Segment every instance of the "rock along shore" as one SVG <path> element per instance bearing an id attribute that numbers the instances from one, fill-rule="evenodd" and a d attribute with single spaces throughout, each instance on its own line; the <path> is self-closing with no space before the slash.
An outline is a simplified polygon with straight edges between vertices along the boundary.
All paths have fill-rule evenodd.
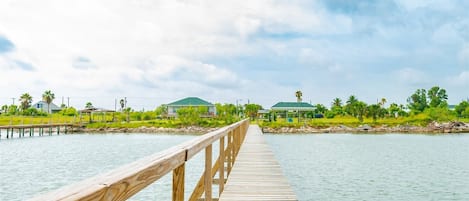
<path id="1" fill-rule="evenodd" d="M 219 129 L 217 128 L 207 128 L 195 126 L 192 126 L 180 128 L 173 128 L 153 127 L 149 127 L 141 126 L 143 127 L 135 128 L 78 128 L 74 130 L 74 132 L 83 133 L 164 133 L 187 134 L 203 134 Z"/>
<path id="2" fill-rule="evenodd" d="M 339 133 L 469 133 L 469 123 L 459 122 L 450 122 L 444 123 L 432 122 L 426 127 L 406 125 L 402 125 L 391 127 L 384 125 L 373 127 L 365 124 L 358 127 L 350 127 L 342 125 L 338 126 L 333 126 L 326 128 L 316 128 L 307 126 L 303 126 L 298 128 L 292 127 L 282 127 L 278 128 L 262 127 L 263 133 Z M 187 134 L 204 134 L 218 129 L 220 128 L 209 128 L 194 126 L 180 128 L 144 127 L 136 128 L 76 128 L 73 132 L 86 133 L 164 133 Z"/>
<path id="3" fill-rule="evenodd" d="M 338 126 L 334 126 L 326 128 L 315 128 L 307 126 L 296 128 L 291 127 L 271 128 L 266 127 L 262 128 L 264 133 L 469 133 L 469 123 L 457 122 L 450 122 L 444 123 L 432 122 L 426 127 L 406 125 L 401 125 L 393 127 L 389 127 L 385 125 L 374 127 L 365 124 L 355 128 L 342 125 Z"/>

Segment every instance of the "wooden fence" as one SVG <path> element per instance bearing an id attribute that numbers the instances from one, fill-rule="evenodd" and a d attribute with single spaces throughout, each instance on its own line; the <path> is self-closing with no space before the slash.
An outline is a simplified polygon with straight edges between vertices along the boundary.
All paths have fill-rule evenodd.
<path id="1" fill-rule="evenodd" d="M 176 201 L 180 201 L 184 200 L 185 186 L 185 163 L 202 150 L 205 150 L 205 168 L 189 199 L 191 201 L 199 200 L 204 193 L 205 200 L 212 200 L 212 185 L 215 180 L 218 184 L 219 188 L 219 195 L 223 192 L 225 180 L 225 175 L 229 175 L 247 131 L 249 124 L 249 120 L 243 120 L 236 123 L 206 134 L 184 143 L 126 165 L 105 174 L 90 178 L 83 181 L 31 199 L 35 201 L 70 200 L 78 200 L 82 201 L 97 200 L 115 201 L 120 200 L 126 200 L 138 192 L 172 171 L 172 200 Z M 215 163 L 212 162 L 212 145 L 219 140 L 219 150 L 218 157 Z M 218 172 L 219 179 L 213 179 Z M 227 171 L 225 174 L 225 161 Z"/>

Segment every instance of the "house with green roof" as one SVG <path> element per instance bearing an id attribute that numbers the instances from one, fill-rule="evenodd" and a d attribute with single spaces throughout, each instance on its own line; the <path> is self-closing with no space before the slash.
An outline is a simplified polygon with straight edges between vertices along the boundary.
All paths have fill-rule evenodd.
<path id="1" fill-rule="evenodd" d="M 316 108 L 314 106 L 308 103 L 304 102 L 278 102 L 278 103 L 271 107 L 271 110 L 276 111 L 312 111 Z"/>
<path id="2" fill-rule="evenodd" d="M 197 97 L 188 97 L 168 104 L 167 105 L 168 116 L 176 117 L 177 116 L 177 112 L 180 108 L 189 107 L 207 107 L 208 114 L 203 114 L 204 117 L 208 117 L 215 116 L 216 114 L 216 109 L 215 105 L 209 102 L 204 100 Z"/>
<path id="3" fill-rule="evenodd" d="M 278 102 L 278 103 L 274 105 L 271 107 L 271 111 L 276 113 L 288 119 L 289 118 L 289 114 L 293 113 L 295 115 L 293 116 L 301 117 L 301 113 L 312 112 L 316 108 L 312 105 L 308 103 L 304 102 Z"/>

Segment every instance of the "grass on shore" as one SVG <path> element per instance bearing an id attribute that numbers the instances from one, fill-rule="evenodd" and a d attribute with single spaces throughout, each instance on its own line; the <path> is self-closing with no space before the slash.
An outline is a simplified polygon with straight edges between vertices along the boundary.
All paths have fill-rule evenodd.
<path id="1" fill-rule="evenodd" d="M 93 119 L 93 123 L 89 123 L 89 116 L 82 116 L 81 118 L 78 116 L 65 116 L 58 114 L 54 114 L 47 116 L 38 116 L 34 117 L 28 116 L 0 116 L 0 126 L 11 125 L 45 124 L 65 123 L 82 124 L 89 128 L 128 128 L 151 127 L 178 128 L 190 126 L 191 125 L 178 119 L 164 119 L 142 120 L 140 121 L 134 120 L 127 122 L 121 120 L 124 118 L 116 118 L 115 122 L 112 121 L 112 115 L 101 116 L 97 116 Z M 234 123 L 231 121 L 227 121 L 215 119 L 201 119 L 197 122 L 196 126 L 211 128 L 216 127 L 220 127 Z"/>
<path id="2" fill-rule="evenodd" d="M 348 116 L 342 117 L 337 117 L 329 119 L 328 118 L 310 119 L 302 119 L 298 122 L 297 118 L 292 119 L 292 122 L 287 122 L 286 119 L 279 119 L 275 122 L 263 122 L 259 121 L 259 125 L 262 127 L 278 128 L 283 127 L 291 127 L 298 128 L 302 126 L 308 126 L 316 128 L 325 128 L 333 126 L 337 126 L 342 125 L 350 127 L 357 127 L 366 124 L 374 127 L 377 126 L 384 126 L 384 125 L 392 127 L 400 125 L 426 126 L 433 121 L 425 115 L 416 115 L 411 117 L 388 118 L 378 119 L 375 121 L 371 118 L 365 118 L 363 122 L 361 122 L 356 118 Z M 469 119 L 462 119 L 455 118 L 447 121 L 454 121 L 469 122 Z"/>
<path id="3" fill-rule="evenodd" d="M 0 125 L 42 124 L 55 123 L 83 123 L 88 128 L 128 128 L 151 127 L 176 128 L 186 127 L 192 125 L 177 119 L 162 119 L 144 120 L 138 121 L 134 120 L 129 122 L 123 121 L 121 116 L 116 117 L 117 122 L 112 122 L 113 116 L 109 114 L 105 116 L 96 116 L 92 119 L 96 122 L 89 123 L 89 116 L 66 116 L 59 114 L 52 114 L 54 115 L 36 117 L 24 116 L 0 116 Z M 318 128 L 327 128 L 327 127 L 343 125 L 350 127 L 357 127 L 361 125 L 367 124 L 371 126 L 381 126 L 385 125 L 391 127 L 401 125 L 426 126 L 432 121 L 426 114 L 420 114 L 408 117 L 390 118 L 377 119 L 376 121 L 370 118 L 365 118 L 363 122 L 361 122 L 356 118 L 348 116 L 342 116 L 329 119 L 328 118 L 310 119 L 300 119 L 299 123 L 297 118 L 292 119 L 292 122 L 287 122 L 286 119 L 279 119 L 275 122 L 253 121 L 258 123 L 262 127 L 278 128 L 283 127 L 294 127 L 298 128 L 302 126 L 308 126 Z M 221 127 L 233 123 L 233 120 L 229 121 L 226 121 L 218 119 L 209 119 L 201 118 L 194 125 L 202 127 Z M 464 119 L 452 118 L 447 121 L 456 121 L 469 122 L 469 119 Z"/>

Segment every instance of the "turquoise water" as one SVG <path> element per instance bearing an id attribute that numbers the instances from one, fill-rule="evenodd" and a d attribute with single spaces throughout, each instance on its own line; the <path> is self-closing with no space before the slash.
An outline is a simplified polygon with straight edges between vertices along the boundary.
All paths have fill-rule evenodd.
<path id="1" fill-rule="evenodd" d="M 400 200 L 404 201 L 409 200 L 415 201 L 422 200 L 469 200 L 469 134 L 451 135 L 423 135 L 401 134 L 372 135 L 354 134 L 290 135 L 266 135 L 268 141 L 300 200 Z"/>
<path id="2" fill-rule="evenodd" d="M 141 158 L 155 153 L 196 137 L 191 135 L 168 135 L 160 134 L 156 135 L 146 134 L 98 134 L 92 135 L 83 134 L 79 135 L 71 135 L 51 136 L 4 140 L 0 140 L 0 200 L 24 200 L 32 197 L 61 187 L 108 171 Z M 171 200 L 171 173 L 136 195 L 130 200 Z M 190 182 L 185 187 L 191 190 L 203 171 L 202 156 L 198 155 L 186 165 L 186 180 Z"/>
<path id="3" fill-rule="evenodd" d="M 330 134 L 290 135 L 265 135 L 299 199 L 304 200 L 439 200 L 469 200 L 469 135 L 428 135 L 396 134 L 374 135 Z M 92 135 L 83 134 L 76 135 L 49 136 L 8 140 L 0 140 L 0 200 L 24 200 L 38 194 L 44 193 L 107 171 L 196 137 L 190 135 L 106 134 Z M 171 200 L 171 179 L 170 174 L 133 197 L 131 200 Z M 203 171 L 203 155 L 198 155 L 186 165 L 186 199 Z M 215 187 L 214 195 L 218 194 Z"/>

